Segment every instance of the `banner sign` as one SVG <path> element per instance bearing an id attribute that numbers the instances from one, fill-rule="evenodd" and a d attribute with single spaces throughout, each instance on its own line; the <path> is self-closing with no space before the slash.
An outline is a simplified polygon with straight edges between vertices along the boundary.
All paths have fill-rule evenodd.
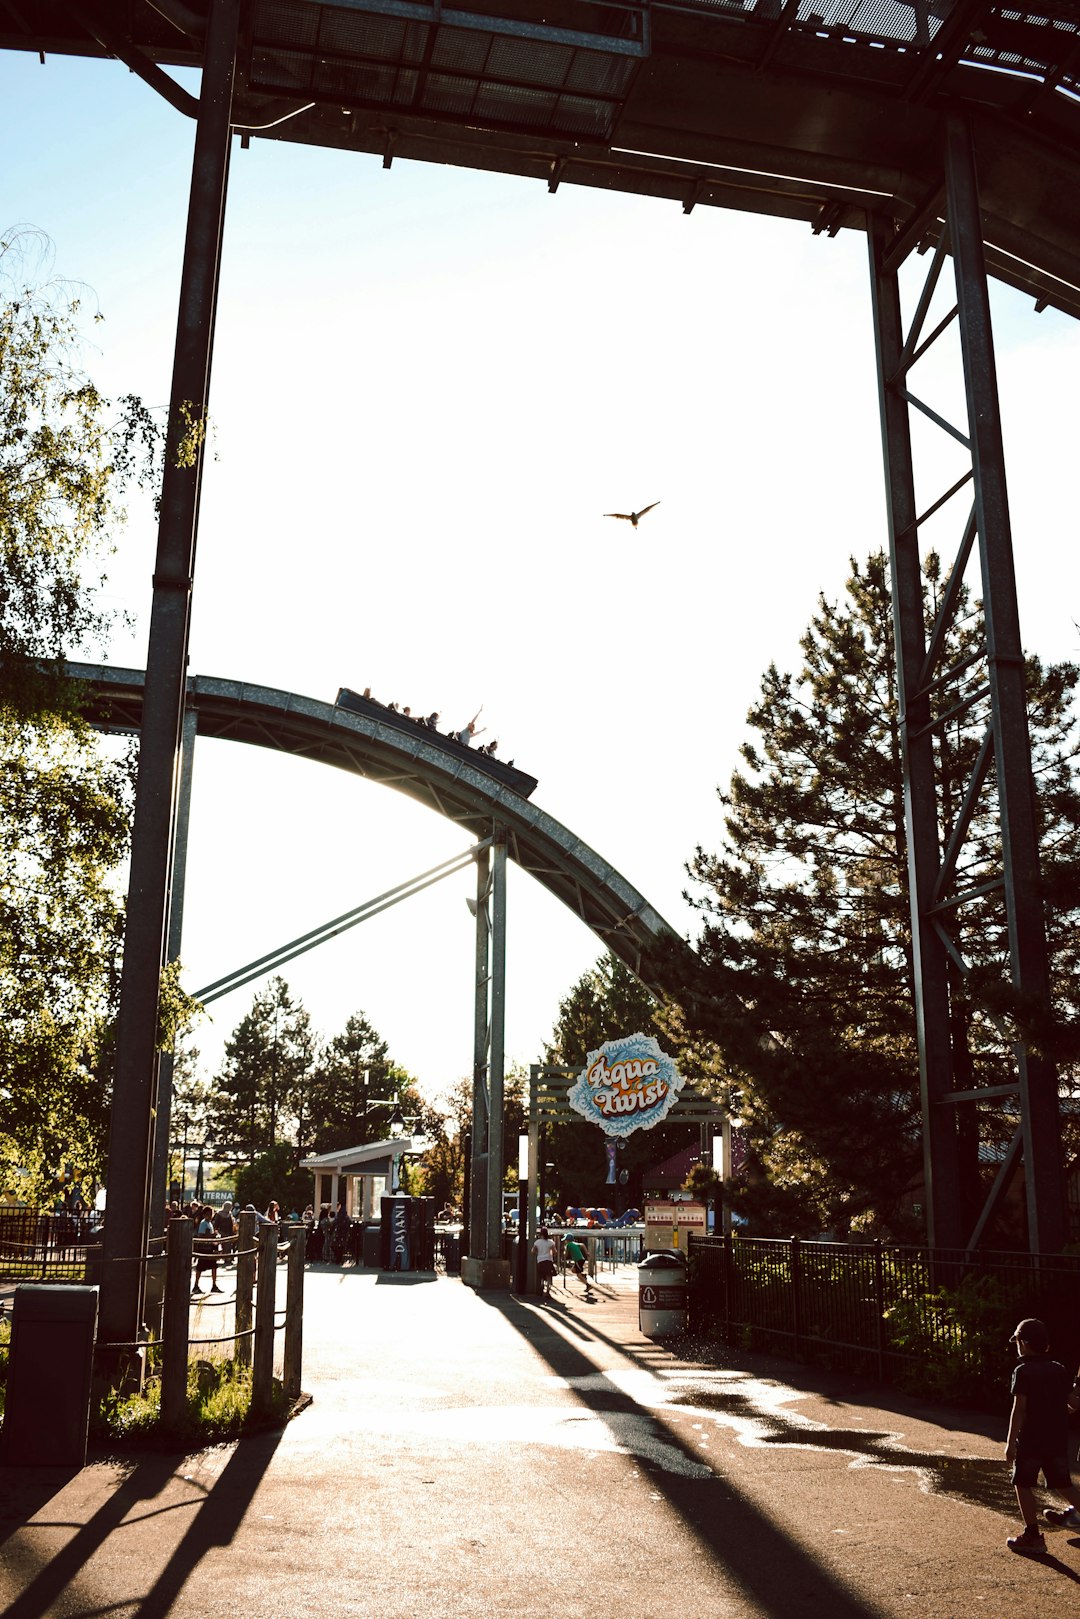
<path id="1" fill-rule="evenodd" d="M 406 1197 L 395 1197 L 391 1202 L 391 1270 L 409 1271 L 410 1267 L 409 1230 L 410 1199 Z"/>
<path id="2" fill-rule="evenodd" d="M 653 1127 L 665 1118 L 677 1101 L 684 1082 L 673 1060 L 662 1051 L 655 1037 L 638 1033 L 604 1043 L 599 1049 L 588 1054 L 587 1065 L 567 1094 L 568 1104 L 610 1136 L 627 1137 L 637 1129 Z"/>

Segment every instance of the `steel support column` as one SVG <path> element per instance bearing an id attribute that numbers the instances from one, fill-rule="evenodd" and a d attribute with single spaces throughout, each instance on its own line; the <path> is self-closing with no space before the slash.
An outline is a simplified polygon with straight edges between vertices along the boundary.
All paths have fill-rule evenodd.
<path id="1" fill-rule="evenodd" d="M 472 1157 L 469 1189 L 471 1259 L 492 1260 L 502 1257 L 502 1192 L 504 1073 L 506 879 L 506 836 L 496 827 L 491 847 L 485 846 L 476 854 L 477 866 Z"/>
<path id="2" fill-rule="evenodd" d="M 975 514 L 980 540 L 981 575 L 1012 981 L 1020 1001 L 1028 1007 L 1049 1009 L 1050 991 L 1022 642 L 1020 632 L 995 361 L 973 145 L 968 120 L 953 114 L 947 124 L 946 182 L 974 473 Z M 1030 1248 L 1035 1252 L 1058 1252 L 1067 1236 L 1057 1078 L 1054 1065 L 1018 1043 L 1021 1123 Z"/>
<path id="3" fill-rule="evenodd" d="M 496 828 L 492 857 L 490 992 L 490 1032 L 488 1074 L 487 1258 L 502 1258 L 503 1206 L 502 1195 L 503 1183 L 506 917 L 506 864 L 507 852 L 505 834 Z"/>
<path id="4" fill-rule="evenodd" d="M 160 974 L 166 958 L 169 880 L 174 831 L 201 466 L 223 222 L 240 0 L 214 0 L 208 18 L 185 245 L 155 568 L 134 821 L 109 1146 L 108 1202 L 100 1325 L 101 1344 L 130 1345 L 139 1338 L 157 1071 L 156 1051 Z"/>
<path id="5" fill-rule="evenodd" d="M 953 116 L 944 123 L 945 218 L 928 215 L 924 228 L 939 240 L 907 330 L 902 318 L 898 273 L 917 242 L 917 232 L 894 233 L 891 220 L 868 221 L 887 494 L 912 927 L 915 1004 L 922 1086 L 924 1150 L 930 1243 L 941 1247 L 973 1246 L 983 1237 L 992 1205 L 965 1231 L 959 1189 L 958 1106 L 995 1105 L 1011 1095 L 1019 1111 L 1031 1251 L 1057 1252 L 1066 1236 L 1057 1081 L 1052 1065 L 1014 1041 L 1016 1083 L 971 1085 L 964 1059 L 965 1011 L 950 1007 L 950 972 L 963 984 L 970 972 L 960 944 L 961 907 L 1001 892 L 1007 925 L 1012 988 L 1019 1007 L 1049 1009 L 1049 980 L 1038 854 L 1037 822 L 995 366 L 974 155 L 967 121 Z M 925 634 L 920 532 L 923 525 L 970 485 L 971 504 L 929 641 Z M 971 469 L 920 512 L 916 508 L 910 410 L 915 408 L 969 452 Z M 910 374 L 956 320 L 963 366 L 968 420 L 965 429 L 947 421 L 914 393 Z M 939 801 L 934 748 L 948 718 L 985 711 L 986 736 L 960 800 L 946 811 Z M 946 652 L 975 538 L 979 546 L 986 680 L 973 681 L 970 656 L 949 669 Z M 957 878 L 961 855 L 994 762 L 1001 871 L 964 888 Z M 945 257 L 952 251 L 957 303 L 922 337 Z M 990 1197 L 997 1201 L 1020 1153 L 1012 1153 Z"/>
<path id="6" fill-rule="evenodd" d="M 489 1039 L 490 920 L 491 858 L 489 846 L 476 853 L 477 879 L 475 909 L 474 1038 L 470 1175 L 466 1191 L 469 1206 L 470 1258 L 489 1258 L 487 1246 L 487 1173 L 489 1105 L 487 1079 Z"/>
<path id="7" fill-rule="evenodd" d="M 171 872 L 167 957 L 169 963 L 180 961 L 194 754 L 198 725 L 198 713 L 193 708 L 187 710 L 184 716 L 176 823 Z M 170 1148 L 175 1048 L 161 1052 L 154 1129 L 149 1220 L 150 1235 L 159 1236 L 165 1232 L 165 1205 L 168 1199 L 168 1168 Z"/>
<path id="8" fill-rule="evenodd" d="M 920 690 L 926 655 L 921 567 L 909 414 L 895 383 L 903 374 L 901 359 L 905 345 L 897 267 L 887 266 L 892 227 L 888 221 L 870 220 L 868 233 L 889 530 L 892 596 L 904 786 L 915 1005 L 923 1122 L 923 1156 L 928 1214 L 928 1242 L 935 1247 L 958 1247 L 962 1240 L 955 1110 L 940 1101 L 954 1089 L 945 950 L 928 916 L 941 860 L 929 694 Z"/>

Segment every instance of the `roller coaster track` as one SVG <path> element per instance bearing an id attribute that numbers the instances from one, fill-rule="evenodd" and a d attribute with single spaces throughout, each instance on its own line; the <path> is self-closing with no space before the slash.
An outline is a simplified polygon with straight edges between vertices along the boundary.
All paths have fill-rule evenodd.
<path id="1" fill-rule="evenodd" d="M 677 936 L 656 910 L 609 864 L 559 822 L 465 757 L 457 759 L 418 732 L 413 738 L 390 725 L 313 698 L 231 680 L 199 676 L 188 680 L 187 706 L 197 714 L 198 735 L 255 745 L 336 767 L 404 793 L 445 817 L 477 839 L 489 838 L 495 828 L 505 835 L 509 857 L 571 910 L 655 993 L 664 993 L 663 970 L 653 956 L 659 943 L 671 948 Z M 68 672 L 84 686 L 86 714 L 100 730 L 138 734 L 141 726 L 144 671 L 94 665 L 68 665 Z"/>

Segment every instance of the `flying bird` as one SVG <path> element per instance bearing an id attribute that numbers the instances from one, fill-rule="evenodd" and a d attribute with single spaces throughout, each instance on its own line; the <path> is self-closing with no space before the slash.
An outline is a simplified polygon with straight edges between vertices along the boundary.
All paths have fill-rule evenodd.
<path id="1" fill-rule="evenodd" d="M 610 513 L 602 514 L 606 517 L 618 518 L 630 521 L 634 529 L 638 526 L 639 520 L 656 506 L 660 504 L 659 500 L 640 510 L 629 513 Z"/>

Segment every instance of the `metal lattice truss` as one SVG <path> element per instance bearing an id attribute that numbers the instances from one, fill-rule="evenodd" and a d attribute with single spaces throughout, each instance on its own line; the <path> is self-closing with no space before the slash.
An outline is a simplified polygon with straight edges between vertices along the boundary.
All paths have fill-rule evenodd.
<path id="1" fill-rule="evenodd" d="M 507 855 L 580 918 L 612 952 L 657 995 L 666 991 L 650 955 L 658 944 L 676 939 L 674 929 L 612 866 L 555 819 L 463 757 L 458 760 L 425 740 L 419 728 L 413 738 L 390 726 L 310 697 L 213 677 L 191 677 L 187 684 L 187 707 L 197 715 L 198 735 L 256 745 L 334 766 L 407 795 L 434 810 L 478 840 L 491 839 L 494 827 L 500 827 Z M 142 723 L 143 671 L 88 665 L 70 665 L 69 672 L 87 687 L 87 711 L 101 728 L 138 734 Z"/>
<path id="2" fill-rule="evenodd" d="M 1049 982 L 1025 686 L 974 150 L 967 121 L 957 115 L 947 121 L 941 186 L 905 231 L 880 218 L 871 225 L 870 249 L 889 510 L 899 703 L 904 762 L 914 967 L 923 1106 L 924 1162 L 932 1246 L 975 1248 L 1021 1161 L 1024 1168 L 1029 1244 L 1033 1251 L 1055 1252 L 1066 1240 L 1057 1080 L 1052 1064 L 1015 1043 L 1015 1076 L 1002 1084 L 971 1084 L 957 1012 L 971 970 L 962 944 L 965 919 L 1007 938 L 1008 970 L 1018 1005 L 1049 1006 Z M 1009 1106 L 1019 1122 L 991 1193 L 972 1228 L 964 1225 L 958 1108 Z M 916 501 L 914 421 L 928 422 L 962 452 L 963 471 L 920 509 Z M 929 638 L 924 629 L 921 535 L 952 513 L 955 553 Z M 931 406 L 919 378 L 940 356 L 946 334 L 957 333 L 967 420 L 957 421 Z M 943 802 L 940 763 L 946 729 L 964 717 L 985 727 L 964 788 Z M 982 643 L 950 667 L 946 651 L 967 580 L 981 603 Z M 910 321 L 903 318 L 898 275 L 913 250 L 937 239 Z M 979 817 L 997 826 L 997 869 L 987 869 L 986 839 L 966 867 Z M 930 326 L 930 310 L 949 254 L 955 274 L 955 298 Z"/>

